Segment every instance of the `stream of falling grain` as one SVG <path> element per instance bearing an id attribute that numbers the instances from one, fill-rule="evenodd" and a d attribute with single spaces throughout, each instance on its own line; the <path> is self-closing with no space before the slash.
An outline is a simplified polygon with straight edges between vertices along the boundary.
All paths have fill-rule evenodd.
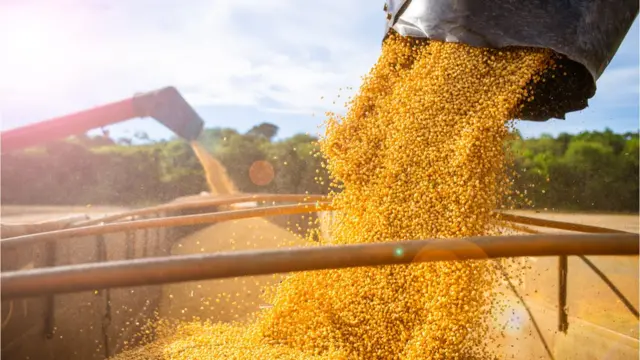
<path id="1" fill-rule="evenodd" d="M 545 69 L 553 66 L 551 52 L 540 49 L 517 49 L 487 50 L 458 44 L 412 40 L 391 35 L 385 42 L 381 56 L 350 104 L 346 117 L 330 115 L 321 148 L 338 191 L 331 196 L 337 210 L 329 241 L 336 244 L 349 244 L 413 239 L 462 237 L 500 233 L 492 224 L 490 213 L 502 202 L 509 182 L 505 172 L 508 161 L 504 146 L 511 120 L 528 96 L 527 85 Z M 491 308 L 495 300 L 496 270 L 489 261 L 460 261 L 295 273 L 287 278 L 268 297 L 273 308 L 261 310 L 253 321 L 241 324 L 212 323 L 204 321 L 186 322 L 176 326 L 160 326 L 160 335 L 151 343 L 120 355 L 119 359 L 486 359 L 495 357 L 488 345 L 492 341 Z"/>
<path id="2" fill-rule="evenodd" d="M 216 159 L 197 141 L 192 141 L 191 146 L 203 168 L 209 189 L 212 195 L 226 195 L 236 193 L 237 189 L 229 177 L 226 170 L 222 164 Z"/>

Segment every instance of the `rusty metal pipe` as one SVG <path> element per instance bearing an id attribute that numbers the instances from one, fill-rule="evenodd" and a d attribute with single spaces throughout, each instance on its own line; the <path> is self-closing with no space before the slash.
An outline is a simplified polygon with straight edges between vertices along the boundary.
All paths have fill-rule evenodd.
<path id="1" fill-rule="evenodd" d="M 580 235 L 530 235 L 495 237 L 482 237 L 442 240 L 429 240 L 298 248 L 278 250 L 258 251 L 228 252 L 95 263 L 11 272 L 0 274 L 1 293 L 4 299 L 95 290 L 105 288 L 140 286 L 211 279 L 317 270 L 441 261 L 489 259 L 509 257 L 575 255 L 638 255 L 639 247 L 638 236 L 633 234 L 584 234 Z"/>

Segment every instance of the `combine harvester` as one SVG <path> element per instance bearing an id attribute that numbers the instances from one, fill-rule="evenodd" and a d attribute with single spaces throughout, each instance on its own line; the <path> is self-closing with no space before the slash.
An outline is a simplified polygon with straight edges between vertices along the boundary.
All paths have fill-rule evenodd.
<path id="1" fill-rule="evenodd" d="M 223 248 L 209 249 L 201 253 L 175 255 L 176 244 L 185 244 L 196 226 L 233 224 L 254 218 L 324 212 L 324 220 L 331 219 L 330 204 L 325 197 L 293 194 L 238 194 L 215 198 L 193 197 L 167 204 L 84 221 L 65 220 L 18 228 L 2 227 L 14 233 L 0 241 L 2 256 L 1 293 L 2 297 L 2 357 L 8 359 L 106 359 L 154 334 L 144 334 L 143 325 L 158 312 L 170 315 L 180 312 L 175 302 L 167 304 L 167 298 L 201 296 L 223 281 L 299 271 L 462 259 L 522 258 L 531 269 L 519 288 L 506 277 L 505 286 L 514 295 L 513 311 L 520 319 L 502 343 L 503 355 L 517 358 L 586 359 L 632 359 L 638 355 L 638 234 L 609 229 L 501 213 L 501 220 L 520 234 L 512 236 L 472 238 L 442 241 L 430 240 L 358 245 L 227 251 Z M 614 55 L 638 13 L 638 2 L 627 0 L 612 2 L 603 0 L 563 1 L 532 0 L 515 4 L 511 0 L 465 1 L 430 0 L 388 1 L 386 34 L 393 31 L 403 35 L 496 48 L 507 46 L 533 46 L 549 48 L 562 55 L 567 76 L 541 83 L 536 99 L 522 112 L 527 120 L 542 121 L 584 108 L 595 93 L 595 83 Z M 2 133 L 2 153 L 29 147 L 135 117 L 154 117 L 189 142 L 198 138 L 204 122 L 174 88 L 170 87 L 104 106 Z M 594 309 L 605 313 L 622 307 L 636 329 L 627 334 L 612 330 L 606 321 L 598 325 L 571 316 L 571 309 L 593 297 L 613 298 L 610 309 Z M 197 312 L 189 302 L 184 309 L 188 315 L 196 314 L 223 321 L 239 318 L 221 316 L 214 307 Z M 521 295 L 524 290 L 541 292 L 542 301 L 535 308 Z M 274 205 L 234 210 L 230 204 L 270 202 Z M 619 290 L 615 283 L 629 279 L 633 285 Z M 602 282 L 585 287 L 585 276 Z M 577 281 L 582 288 L 567 291 Z M 255 307 L 244 309 L 247 313 L 259 309 Z M 190 281 L 191 288 L 179 287 Z"/>

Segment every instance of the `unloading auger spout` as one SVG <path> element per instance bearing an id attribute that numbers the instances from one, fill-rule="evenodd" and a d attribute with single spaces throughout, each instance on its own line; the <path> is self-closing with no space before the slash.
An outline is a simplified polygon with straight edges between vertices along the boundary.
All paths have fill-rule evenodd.
<path id="1" fill-rule="evenodd" d="M 597 79 L 601 76 L 616 53 L 621 43 L 637 16 L 639 5 L 637 0 L 530 0 L 524 1 L 500 0 L 388 0 L 385 5 L 386 21 L 385 38 L 391 31 L 406 36 L 450 42 L 458 42 L 477 47 L 502 48 L 514 46 L 547 48 L 553 50 L 559 57 L 560 68 L 547 73 L 544 82 L 537 83 L 534 89 L 536 96 L 535 100 L 525 105 L 520 117 L 524 120 L 545 121 L 551 118 L 564 119 L 566 113 L 581 110 L 588 106 L 588 100 L 595 95 Z"/>

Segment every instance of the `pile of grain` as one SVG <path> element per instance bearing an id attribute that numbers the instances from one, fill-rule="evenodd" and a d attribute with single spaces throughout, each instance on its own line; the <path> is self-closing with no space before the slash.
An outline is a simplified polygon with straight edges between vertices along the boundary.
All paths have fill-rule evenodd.
<path id="1" fill-rule="evenodd" d="M 281 280 L 282 275 L 274 276 L 266 275 L 227 279 L 170 284 L 162 287 L 162 293 L 158 313 L 162 320 L 190 320 L 195 317 L 218 322 L 244 321 L 253 313 L 260 309 L 262 289 Z M 181 239 L 172 248 L 171 255 L 181 255 L 230 251 L 269 249 L 283 247 L 303 246 L 305 240 L 266 220 L 258 218 L 251 218 L 220 223 L 208 227 Z"/>
<path id="2" fill-rule="evenodd" d="M 502 200 L 506 187 L 504 141 L 508 133 L 508 123 L 528 96 L 526 87 L 543 69 L 552 66 L 550 51 L 531 49 L 486 50 L 461 45 L 418 41 L 391 36 L 385 43 L 381 57 L 365 80 L 346 117 L 331 116 L 321 145 L 334 181 L 342 189 L 332 199 L 339 212 L 331 231 L 334 243 L 345 244 L 411 239 L 446 238 L 497 233 L 490 220 L 490 213 Z M 275 307 L 262 311 L 251 324 L 237 325 L 192 322 L 173 328 L 164 327 L 162 336 L 152 344 L 121 355 L 121 359 L 452 359 L 489 358 L 489 308 L 492 304 L 495 273 L 490 263 L 477 261 L 422 264 L 299 273 L 285 279 L 270 299 Z"/>

